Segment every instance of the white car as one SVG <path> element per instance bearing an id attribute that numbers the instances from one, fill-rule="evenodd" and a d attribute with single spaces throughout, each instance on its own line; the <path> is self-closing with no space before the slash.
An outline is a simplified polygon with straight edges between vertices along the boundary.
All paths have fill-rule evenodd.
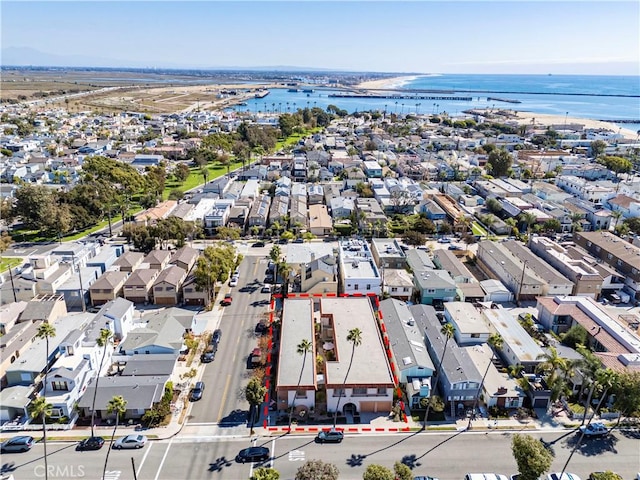
<path id="1" fill-rule="evenodd" d="M 133 435 L 128 435 L 117 440 L 113 445 L 113 449 L 138 449 L 143 448 L 147 441 L 147 436 L 142 435 L 131 434 Z"/>
<path id="2" fill-rule="evenodd" d="M 238 277 L 234 277 L 236 276 L 232 277 L 229 283 L 230 288 L 231 287 L 234 287 L 238 285 Z"/>
<path id="3" fill-rule="evenodd" d="M 580 477 L 575 474 L 566 472 L 561 475 L 561 474 L 562 473 L 559 472 L 555 473 L 549 473 L 547 476 L 547 480 L 581 480 Z"/>
<path id="4" fill-rule="evenodd" d="M 608 429 L 603 423 L 599 422 L 593 422 L 592 424 L 586 425 L 581 426 L 579 430 L 583 434 L 588 437 L 595 437 L 604 436 L 608 434 Z"/>

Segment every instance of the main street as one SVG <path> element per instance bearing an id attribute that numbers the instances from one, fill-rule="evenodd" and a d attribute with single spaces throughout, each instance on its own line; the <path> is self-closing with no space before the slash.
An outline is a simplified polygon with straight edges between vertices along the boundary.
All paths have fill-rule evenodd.
<path id="1" fill-rule="evenodd" d="M 249 406 L 243 396 L 244 389 L 253 371 L 247 368 L 247 360 L 253 348 L 257 347 L 257 338 L 255 334 L 255 326 L 266 313 L 269 306 L 269 294 L 260 293 L 268 262 L 267 258 L 263 256 L 246 256 L 241 264 L 238 286 L 231 288 L 224 286 L 232 295 L 232 304 L 226 307 L 215 304 L 214 308 L 223 310 L 219 328 L 222 332 L 222 338 L 214 361 L 206 365 L 202 379 L 206 384 L 205 394 L 201 400 L 193 403 L 187 425 L 197 425 L 201 426 L 216 425 L 227 428 L 246 424 Z"/>
<path id="2" fill-rule="evenodd" d="M 314 443 L 313 436 L 292 436 L 259 438 L 252 441 L 248 438 L 191 436 L 186 432 L 181 436 L 168 440 L 151 442 L 141 450 L 112 452 L 109 461 L 110 480 L 133 479 L 131 460 L 133 456 L 139 480 L 153 480 L 248 479 L 255 465 L 235 463 L 235 457 L 239 450 L 253 444 L 270 447 L 272 458 L 263 465 L 271 465 L 281 472 L 281 479 L 293 479 L 297 468 L 307 460 L 318 459 L 336 464 L 340 471 L 340 479 L 361 479 L 366 466 L 373 463 L 381 464 L 391 468 L 396 461 L 402 461 L 412 468 L 414 475 L 431 475 L 443 480 L 461 480 L 466 473 L 496 472 L 509 475 L 517 472 L 511 451 L 512 434 L 507 432 L 448 432 L 408 434 L 348 434 L 341 445 L 321 445 Z M 605 439 L 592 439 L 584 442 L 573 457 L 568 470 L 586 480 L 590 472 L 610 469 L 620 474 L 624 480 L 632 480 L 640 469 L 640 445 L 638 432 L 616 432 Z M 106 450 L 94 452 L 74 452 L 74 446 L 54 443 L 49 445 L 50 479 L 56 478 L 69 480 L 75 478 L 100 479 Z M 29 452 L 21 454 L 4 454 L 3 461 L 5 471 L 11 468 L 16 480 L 42 479 L 42 445 L 38 444 Z M 551 471 L 560 471 L 578 437 L 574 432 L 554 431 L 531 434 L 549 444 L 555 455 Z"/>

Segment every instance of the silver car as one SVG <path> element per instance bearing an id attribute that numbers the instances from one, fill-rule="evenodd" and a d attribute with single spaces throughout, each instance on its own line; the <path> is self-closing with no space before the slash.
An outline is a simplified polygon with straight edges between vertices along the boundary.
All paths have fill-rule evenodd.
<path id="1" fill-rule="evenodd" d="M 138 449 L 144 447 L 147 441 L 147 437 L 143 435 L 128 435 L 117 440 L 116 441 L 113 446 L 114 449 Z"/>
<path id="2" fill-rule="evenodd" d="M 17 436 L 3 442 L 0 446 L 0 451 L 4 453 L 5 452 L 25 452 L 31 449 L 34 443 L 34 438 L 30 436 Z"/>

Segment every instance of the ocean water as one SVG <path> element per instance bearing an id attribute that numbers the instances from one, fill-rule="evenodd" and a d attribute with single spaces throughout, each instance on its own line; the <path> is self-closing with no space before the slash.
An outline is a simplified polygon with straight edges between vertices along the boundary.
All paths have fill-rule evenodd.
<path id="1" fill-rule="evenodd" d="M 402 94 L 412 96 L 411 89 L 441 91 L 430 94 L 415 94 L 421 95 L 471 97 L 470 101 L 454 100 L 384 99 L 336 98 L 327 96 L 341 91 L 331 89 L 315 88 L 313 93 L 289 92 L 285 89 L 273 89 L 266 98 L 249 100 L 246 106 L 240 106 L 235 109 L 254 112 L 287 113 L 301 108 L 317 106 L 325 109 L 332 104 L 350 112 L 376 110 L 394 113 L 418 113 L 427 114 L 445 112 L 455 116 L 470 108 L 499 108 L 572 117 L 605 120 L 637 120 L 639 123 L 620 123 L 615 125 L 634 131 L 640 130 L 640 78 L 631 76 L 515 75 L 428 75 L 419 77 L 392 87 Z M 521 103 L 511 103 L 488 99 L 488 97 L 521 101 Z"/>

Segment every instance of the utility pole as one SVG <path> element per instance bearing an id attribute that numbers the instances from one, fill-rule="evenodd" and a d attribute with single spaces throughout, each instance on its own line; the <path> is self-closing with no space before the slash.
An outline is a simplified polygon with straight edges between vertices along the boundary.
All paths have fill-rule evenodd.
<path id="1" fill-rule="evenodd" d="M 78 270 L 78 274 L 80 285 L 80 294 L 81 298 L 82 312 L 86 312 L 86 305 L 84 295 L 84 291 L 81 273 L 81 269 L 79 264 L 77 268 Z M 75 268 L 75 252 L 72 251 L 72 268 Z"/>
<path id="2" fill-rule="evenodd" d="M 525 260 L 523 263 L 522 276 L 521 274 L 520 284 L 519 282 L 517 297 L 516 302 L 518 306 L 521 306 L 521 301 L 520 301 L 522 290 L 524 279 L 527 263 L 528 265 L 528 260 Z"/>
<path id="3" fill-rule="evenodd" d="M 17 299 L 16 294 L 14 282 L 12 270 L 12 267 L 9 268 L 9 273 L 12 290 L 14 301 L 15 302 L 17 303 Z"/>

